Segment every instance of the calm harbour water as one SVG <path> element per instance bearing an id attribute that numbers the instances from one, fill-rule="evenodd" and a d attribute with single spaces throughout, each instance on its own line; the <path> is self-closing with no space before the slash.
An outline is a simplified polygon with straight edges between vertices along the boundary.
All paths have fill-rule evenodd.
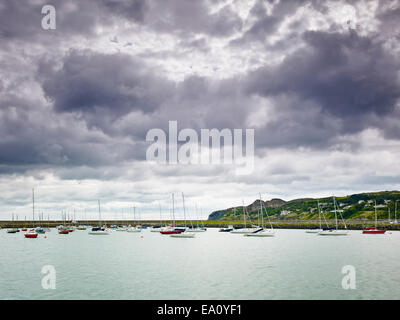
<path id="1" fill-rule="evenodd" d="M 362 235 L 360 231 L 350 231 L 349 236 L 325 237 L 314 234 L 306 234 L 304 230 L 277 230 L 274 238 L 252 238 L 237 234 L 219 233 L 217 229 L 209 229 L 204 233 L 197 233 L 195 239 L 178 239 L 145 230 L 140 233 L 114 232 L 108 236 L 98 236 L 88 235 L 87 231 L 76 231 L 67 235 L 61 235 L 53 228 L 52 231 L 35 239 L 24 239 L 23 232 L 8 235 L 5 230 L 0 230 L 0 299 L 400 299 L 400 231 L 379 235 Z M 341 272 L 344 265 L 353 265 L 356 270 L 356 290 L 344 290 L 341 283 L 344 276 Z M 41 283 L 44 276 L 41 272 L 43 265 L 53 265 L 56 271 L 56 289 L 43 290 Z"/>

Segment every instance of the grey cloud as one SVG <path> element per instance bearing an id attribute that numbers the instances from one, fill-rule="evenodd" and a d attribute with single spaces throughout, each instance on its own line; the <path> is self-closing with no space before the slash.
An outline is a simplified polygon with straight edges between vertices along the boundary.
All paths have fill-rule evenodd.
<path id="1" fill-rule="evenodd" d="M 371 115 L 384 116 L 393 112 L 397 101 L 400 97 L 400 90 L 397 73 L 399 66 L 399 60 L 384 51 L 380 42 L 376 43 L 370 39 L 359 35 L 352 29 L 348 34 L 321 32 L 306 32 L 303 37 L 307 47 L 299 50 L 284 59 L 282 64 L 276 67 L 265 67 L 261 68 L 249 76 L 249 81 L 246 85 L 249 92 L 254 93 L 267 97 L 278 97 L 282 95 L 294 95 L 298 100 L 286 109 L 287 113 L 307 112 L 310 101 L 321 108 L 320 116 L 337 118 L 341 123 L 340 129 L 335 131 L 334 135 L 358 132 L 371 125 Z M 302 126 L 305 132 L 309 129 L 310 121 L 305 119 L 304 123 L 298 122 L 297 124 Z M 385 130 L 382 123 L 380 128 Z M 319 135 L 314 135 L 317 140 Z"/>
<path id="2" fill-rule="evenodd" d="M 91 124 L 105 128 L 107 123 L 133 111 L 140 111 L 144 113 L 150 113 L 160 106 L 163 100 L 167 98 L 175 85 L 164 78 L 155 76 L 155 70 L 145 66 L 143 62 L 129 56 L 121 54 L 110 55 L 95 53 L 91 51 L 72 51 L 64 59 L 60 69 L 48 69 L 48 64 L 40 66 L 38 76 L 42 83 L 44 92 L 49 99 L 54 102 L 54 109 L 58 112 L 75 112 L 78 116 L 82 117 Z M 106 123 L 98 122 L 102 118 Z"/>

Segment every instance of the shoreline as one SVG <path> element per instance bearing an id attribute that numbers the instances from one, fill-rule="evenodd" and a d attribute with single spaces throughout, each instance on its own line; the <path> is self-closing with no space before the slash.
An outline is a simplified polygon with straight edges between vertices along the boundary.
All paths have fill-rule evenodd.
<path id="1" fill-rule="evenodd" d="M 148 220 L 143 220 L 139 221 L 135 220 L 78 220 L 74 222 L 70 221 L 55 220 L 43 221 L 4 221 L 0 221 L 0 228 L 31 228 L 39 226 L 44 227 L 56 227 L 60 225 L 91 225 L 95 226 L 107 224 L 107 226 L 114 225 L 141 225 L 145 227 L 150 227 L 160 225 L 172 224 L 172 221 Z M 307 229 L 319 227 L 319 221 L 311 220 L 271 220 L 274 229 Z M 226 227 L 229 225 L 236 227 L 243 227 L 245 226 L 243 222 L 235 221 L 227 221 L 207 220 L 203 221 L 197 220 L 193 220 L 185 223 L 189 228 L 191 225 L 196 226 L 199 224 L 207 228 L 219 228 Z M 375 226 L 375 220 L 350 220 L 345 222 L 348 230 L 361 230 L 366 227 Z M 378 227 L 389 230 L 400 230 L 400 223 L 390 223 L 386 220 L 378 221 Z M 176 220 L 174 225 L 181 227 L 185 225 L 184 220 Z M 330 228 L 335 227 L 335 221 L 329 219 L 328 224 Z M 258 225 L 257 221 L 247 221 L 246 226 L 254 225 Z M 344 229 L 344 225 L 342 222 L 338 222 L 339 229 Z M 326 227 L 326 223 L 322 223 L 322 228 Z M 269 228 L 269 224 L 264 224 L 266 228 Z"/>

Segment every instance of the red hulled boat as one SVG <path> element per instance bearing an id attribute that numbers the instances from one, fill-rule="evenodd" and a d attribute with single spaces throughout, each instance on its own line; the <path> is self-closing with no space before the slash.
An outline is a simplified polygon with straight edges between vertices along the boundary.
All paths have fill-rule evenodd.
<path id="1" fill-rule="evenodd" d="M 28 232 L 24 234 L 25 238 L 37 238 L 38 234 L 38 233 L 35 232 L 33 228 L 32 230 L 31 230 Z"/>
<path id="2" fill-rule="evenodd" d="M 386 230 L 378 229 L 375 227 L 370 227 L 363 230 L 363 232 L 361 233 L 366 234 L 383 234 L 387 231 Z"/>
<path id="3" fill-rule="evenodd" d="M 387 231 L 383 229 L 378 229 L 377 226 L 377 215 L 376 204 L 376 200 L 375 202 L 375 227 L 368 227 L 365 229 L 364 229 L 362 233 L 365 234 L 383 234 Z"/>
<path id="4" fill-rule="evenodd" d="M 169 235 L 172 234 L 179 234 L 183 232 L 182 230 L 168 230 L 164 231 L 160 231 L 161 234 Z"/>

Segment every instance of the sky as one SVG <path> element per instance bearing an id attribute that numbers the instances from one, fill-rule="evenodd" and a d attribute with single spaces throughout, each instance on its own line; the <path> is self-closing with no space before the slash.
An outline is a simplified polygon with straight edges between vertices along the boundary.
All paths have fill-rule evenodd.
<path id="1" fill-rule="evenodd" d="M 304 197 L 338 196 L 362 192 L 400 189 L 400 1 L 320 1 L 170 0 L 147 0 L 25 1 L 1 0 L 0 5 L 0 219 L 11 219 L 13 213 L 20 219 L 32 219 L 32 189 L 35 189 L 35 215 L 42 213 L 45 218 L 61 218 L 61 212 L 75 213 L 76 218 L 98 218 L 98 199 L 101 203 L 102 218 L 133 218 L 134 206 L 137 219 L 159 219 L 170 218 L 173 192 L 177 217 L 183 217 L 182 191 L 188 218 L 205 218 L 214 210 L 251 203 L 261 194 L 263 200 L 278 198 L 288 200 Z M 189 128 L 200 134 L 200 129 L 254 129 L 254 171 L 238 175 L 233 164 L 188 164 L 154 163 L 145 157 L 151 142 L 145 140 L 149 130 L 158 128 L 168 132 L 169 121 L 177 121 L 178 130 Z M 42 28 L 44 4 L 55 7 L 56 29 Z"/>

